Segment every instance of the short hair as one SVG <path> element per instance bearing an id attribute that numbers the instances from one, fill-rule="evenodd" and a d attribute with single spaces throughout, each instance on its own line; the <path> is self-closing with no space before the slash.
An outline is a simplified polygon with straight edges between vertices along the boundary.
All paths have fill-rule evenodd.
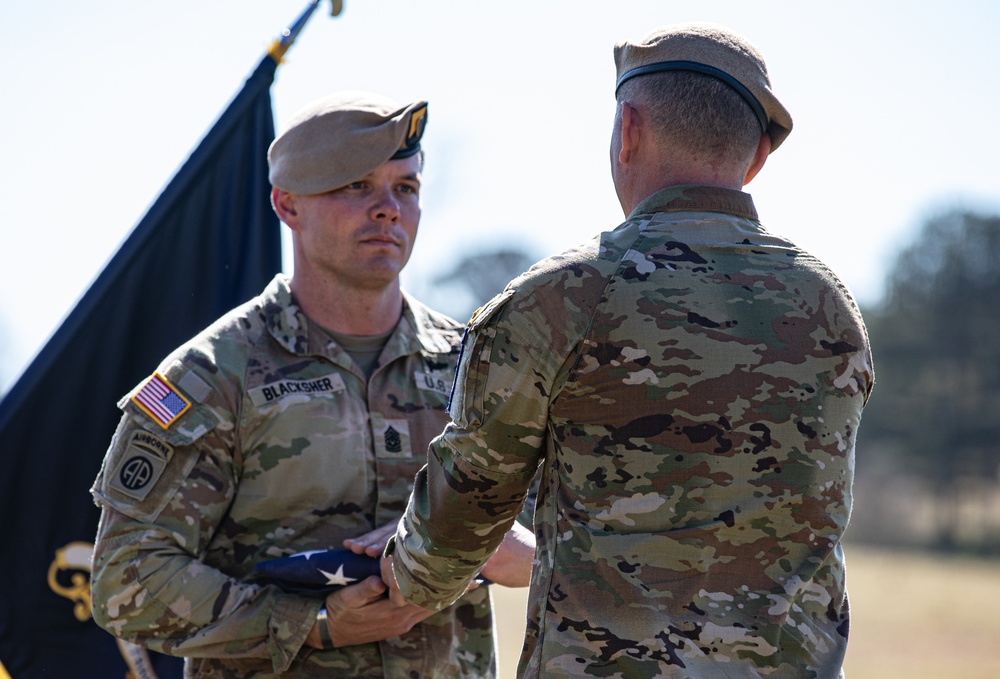
<path id="1" fill-rule="evenodd" d="M 686 71 L 668 71 L 649 74 L 634 78 L 624 83 L 618 93 L 618 101 L 632 100 L 643 107 L 648 116 L 652 130 L 664 143 L 679 147 L 697 155 L 733 166 L 749 165 L 753 158 L 762 132 L 758 118 L 742 96 L 725 83 L 708 75 Z"/>

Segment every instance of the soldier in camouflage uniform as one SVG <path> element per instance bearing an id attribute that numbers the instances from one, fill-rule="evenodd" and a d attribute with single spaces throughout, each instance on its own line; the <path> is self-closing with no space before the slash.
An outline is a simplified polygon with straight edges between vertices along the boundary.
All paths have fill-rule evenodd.
<path id="1" fill-rule="evenodd" d="M 494 677 L 496 668 L 489 588 L 476 589 L 439 613 L 391 604 L 378 575 L 349 585 L 322 598 L 311 598 L 261 581 L 255 563 L 305 551 L 350 547 L 379 555 L 401 514 L 430 439 L 443 429 L 462 327 L 402 292 L 397 276 L 408 259 L 419 220 L 420 140 L 426 119 L 426 101 L 402 107 L 375 95 L 347 92 L 319 101 L 294 118 L 268 151 L 275 211 L 293 232 L 295 272 L 290 280 L 280 274 L 258 297 L 237 308 L 170 355 L 151 377 L 120 402 L 124 415 L 92 491 L 103 511 L 94 554 L 92 585 L 95 620 L 111 633 L 161 652 L 186 657 L 185 676 L 205 678 L 290 677 Z"/>
<path id="2" fill-rule="evenodd" d="M 841 539 L 850 515 L 856 431 L 874 379 L 866 328 L 848 289 L 826 266 L 790 241 L 764 230 L 745 186 L 791 130 L 791 118 L 772 92 L 763 58 L 744 38 L 718 26 L 685 25 L 660 29 L 641 41 L 616 45 L 618 107 L 611 141 L 612 177 L 627 220 L 616 229 L 530 269 L 474 315 L 468 326 L 450 410 L 453 421 L 433 443 L 397 535 L 389 541 L 381 569 L 396 602 L 410 601 L 435 610 L 455 600 L 504 535 L 539 464 L 543 470 L 535 517 L 537 553 L 530 591 L 527 634 L 519 671 L 521 677 L 833 678 L 841 675 L 850 624 Z"/>

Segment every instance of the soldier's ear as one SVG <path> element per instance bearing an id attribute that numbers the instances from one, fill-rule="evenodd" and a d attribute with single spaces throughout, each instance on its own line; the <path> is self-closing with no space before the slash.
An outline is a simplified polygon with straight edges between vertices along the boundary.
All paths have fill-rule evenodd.
<path id="1" fill-rule="evenodd" d="M 641 134 L 641 121 L 638 111 L 627 102 L 620 102 L 620 136 L 619 163 L 626 164 L 637 152 Z"/>
<path id="2" fill-rule="evenodd" d="M 298 221 L 299 213 L 295 198 L 296 195 L 273 186 L 271 194 L 271 203 L 272 207 L 279 219 L 293 230 L 298 230 Z"/>
<path id="3" fill-rule="evenodd" d="M 744 186 L 748 184 L 758 173 L 764 165 L 771 151 L 772 145 L 770 136 L 766 131 L 761 135 L 755 155 L 748 170 L 747 171 L 743 181 Z"/>

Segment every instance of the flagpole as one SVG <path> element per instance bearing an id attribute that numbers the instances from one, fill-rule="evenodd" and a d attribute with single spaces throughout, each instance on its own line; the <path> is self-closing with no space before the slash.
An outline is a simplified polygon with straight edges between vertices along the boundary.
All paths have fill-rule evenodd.
<path id="1" fill-rule="evenodd" d="M 275 62 L 280 64 L 284 55 L 296 39 L 299 33 L 310 18 L 320 3 L 320 0 L 311 0 L 308 6 L 298 18 L 287 28 L 282 31 L 279 37 L 275 39 L 268 50 L 268 54 Z M 332 0 L 331 16 L 336 16 L 341 13 L 343 6 L 342 0 Z"/>

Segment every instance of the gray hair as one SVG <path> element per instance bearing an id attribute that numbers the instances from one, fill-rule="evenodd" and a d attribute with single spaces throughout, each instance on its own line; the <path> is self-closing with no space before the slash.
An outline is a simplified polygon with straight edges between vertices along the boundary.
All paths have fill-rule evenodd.
<path id="1" fill-rule="evenodd" d="M 698 156 L 732 167 L 748 166 L 756 151 L 761 132 L 761 126 L 754 112 L 743 98 L 727 84 L 715 78 L 695 72 L 681 71 L 670 71 L 645 75 L 626 81 L 617 94 L 618 102 L 629 101 L 641 108 L 648 118 L 653 132 L 663 143 L 683 149 Z"/>

